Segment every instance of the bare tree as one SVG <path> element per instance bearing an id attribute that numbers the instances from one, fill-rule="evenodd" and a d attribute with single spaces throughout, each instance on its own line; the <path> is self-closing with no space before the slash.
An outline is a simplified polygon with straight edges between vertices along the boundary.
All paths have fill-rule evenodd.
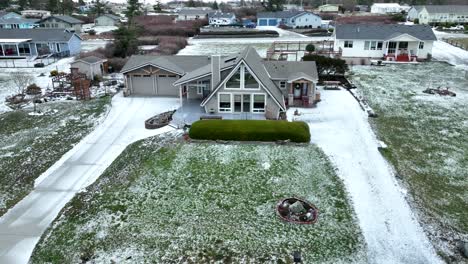
<path id="1" fill-rule="evenodd" d="M 25 94 L 25 89 L 33 82 L 34 78 L 33 76 L 27 73 L 20 72 L 16 72 L 11 74 L 13 83 L 16 85 L 18 93 L 19 94 Z"/>

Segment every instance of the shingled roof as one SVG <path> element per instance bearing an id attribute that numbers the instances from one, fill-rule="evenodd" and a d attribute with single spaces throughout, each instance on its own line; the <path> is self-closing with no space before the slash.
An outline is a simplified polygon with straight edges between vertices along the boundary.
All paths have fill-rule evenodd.
<path id="1" fill-rule="evenodd" d="M 339 24 L 336 28 L 335 33 L 337 39 L 347 39 L 351 40 L 355 39 L 372 40 L 384 40 L 403 34 L 407 34 L 421 40 L 437 40 L 437 39 L 430 26 L 426 25 L 411 25 L 389 24 Z"/>
<path id="2" fill-rule="evenodd" d="M 80 20 L 70 16 L 66 15 L 53 15 L 51 16 L 50 16 L 41 20 L 40 22 L 41 22 L 54 18 L 61 21 L 71 24 L 83 24 L 84 22 Z"/>
<path id="3" fill-rule="evenodd" d="M 165 69 L 178 74 L 183 75 L 188 72 L 194 71 L 200 67 L 207 65 L 209 62 L 209 57 L 205 56 L 191 56 L 179 55 L 175 56 L 143 55 L 133 55 L 125 65 L 121 71 L 123 73 L 124 73 L 143 67 L 147 65 L 153 65 L 160 68 Z"/>
<path id="4" fill-rule="evenodd" d="M 279 11 L 277 12 L 259 12 L 257 15 L 257 19 L 260 18 L 280 18 L 278 19 L 286 18 L 286 19 L 290 18 L 295 17 L 304 13 L 309 13 L 311 12 L 303 11 Z"/>
<path id="5" fill-rule="evenodd" d="M 0 39 L 30 39 L 34 41 L 61 41 L 68 42 L 74 35 L 81 39 L 79 36 L 74 33 L 67 30 L 61 29 L 52 29 L 36 28 L 34 29 L 0 29 Z"/>
<path id="6" fill-rule="evenodd" d="M 468 5 L 425 5 L 427 6 L 423 6 L 427 11 L 428 13 L 433 14 L 441 13 L 443 14 L 447 13 L 454 14 L 467 14 L 468 12 Z"/>

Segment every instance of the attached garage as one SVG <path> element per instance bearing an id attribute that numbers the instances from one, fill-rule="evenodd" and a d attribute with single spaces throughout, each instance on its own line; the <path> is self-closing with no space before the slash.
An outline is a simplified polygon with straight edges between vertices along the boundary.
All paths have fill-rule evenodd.
<path id="1" fill-rule="evenodd" d="M 132 94 L 136 95 L 151 96 L 157 95 L 158 96 L 179 96 L 179 89 L 171 85 L 178 79 L 176 75 L 164 74 L 156 75 L 132 75 L 131 80 Z"/>
<path id="2" fill-rule="evenodd" d="M 134 75 L 131 77 L 131 81 L 132 93 L 136 95 L 156 95 L 156 93 L 153 88 L 153 77 L 149 75 Z"/>
<path id="3" fill-rule="evenodd" d="M 258 25 L 261 26 L 267 26 L 268 24 L 268 19 L 258 19 Z"/>

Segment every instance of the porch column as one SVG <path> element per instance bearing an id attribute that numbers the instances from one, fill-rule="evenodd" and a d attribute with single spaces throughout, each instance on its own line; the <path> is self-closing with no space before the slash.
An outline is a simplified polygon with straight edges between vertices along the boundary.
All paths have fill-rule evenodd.
<path id="1" fill-rule="evenodd" d="M 396 42 L 395 57 L 395 61 L 397 59 L 399 48 L 399 43 L 401 42 Z"/>
<path id="2" fill-rule="evenodd" d="M 5 56 L 5 52 L 4 54 L 5 50 L 4 52 L 4 46 L 2 43 L 1 47 L 2 51 L 2 56 Z"/>
<path id="3" fill-rule="evenodd" d="M 315 102 L 315 98 L 316 94 L 315 86 L 313 82 L 308 82 L 308 91 L 309 103 L 311 103 Z"/>
<path id="4" fill-rule="evenodd" d="M 389 42 L 384 42 L 385 46 L 385 52 L 384 56 L 387 56 L 388 54 Z"/>
<path id="5" fill-rule="evenodd" d="M 289 91 L 288 96 L 288 106 L 292 106 L 294 105 L 293 90 L 293 83 L 290 83 Z"/>
<path id="6" fill-rule="evenodd" d="M 16 43 L 17 55 L 18 56 L 20 56 L 19 47 L 18 43 Z"/>
<path id="7" fill-rule="evenodd" d="M 180 103 L 181 108 L 183 105 L 183 96 L 182 85 L 179 85 L 179 89 Z"/>

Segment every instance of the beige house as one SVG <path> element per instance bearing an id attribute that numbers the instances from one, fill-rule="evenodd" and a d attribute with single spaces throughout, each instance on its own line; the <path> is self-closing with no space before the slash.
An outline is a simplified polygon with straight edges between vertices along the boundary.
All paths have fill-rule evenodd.
<path id="1" fill-rule="evenodd" d="M 106 71 L 106 67 L 107 59 L 102 59 L 98 57 L 93 56 L 90 56 L 79 59 L 78 59 L 71 63 L 71 68 L 76 68 L 82 73 L 86 74 L 87 78 L 91 80 L 92 80 L 96 77 L 94 76 L 102 77 Z"/>
<path id="2" fill-rule="evenodd" d="M 340 5 L 329 4 L 325 4 L 318 7 L 318 11 L 322 13 L 338 13 L 340 10 Z"/>
<path id="3" fill-rule="evenodd" d="M 82 29 L 82 25 L 84 22 L 73 17 L 66 15 L 54 15 L 47 17 L 39 21 L 39 24 L 41 28 L 56 28 L 65 29 L 79 33 L 80 33 Z"/>

